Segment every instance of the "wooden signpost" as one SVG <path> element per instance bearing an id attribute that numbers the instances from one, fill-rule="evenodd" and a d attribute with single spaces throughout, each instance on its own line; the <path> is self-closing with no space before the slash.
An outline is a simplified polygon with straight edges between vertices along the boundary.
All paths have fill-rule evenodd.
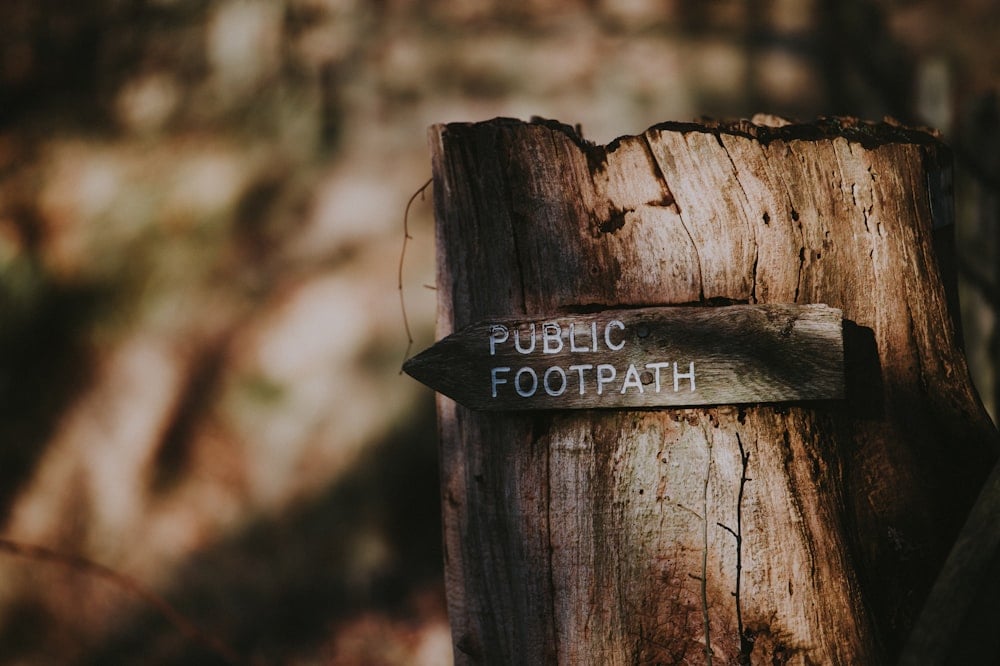
<path id="1" fill-rule="evenodd" d="M 579 315 L 541 317 L 534 320 L 497 318 L 477 323 L 451 335 L 405 363 L 405 372 L 469 408 L 488 410 L 627 408 L 755 403 L 843 398 L 844 382 L 842 321 L 838 310 L 821 305 L 738 305 L 723 307 L 676 307 L 646 308 Z"/>
<path id="2" fill-rule="evenodd" d="M 446 585 L 456 664 L 890 664 L 899 659 L 934 580 L 1000 448 L 995 431 L 970 382 L 956 327 L 946 225 L 941 225 L 940 174 L 950 168 L 947 151 L 932 135 L 891 125 L 832 119 L 806 125 L 664 124 L 598 147 L 560 123 L 501 120 L 431 127 L 438 268 L 438 343 L 409 363 L 406 370 L 448 395 L 438 395 Z M 985 508 L 973 524 L 989 522 Z"/>

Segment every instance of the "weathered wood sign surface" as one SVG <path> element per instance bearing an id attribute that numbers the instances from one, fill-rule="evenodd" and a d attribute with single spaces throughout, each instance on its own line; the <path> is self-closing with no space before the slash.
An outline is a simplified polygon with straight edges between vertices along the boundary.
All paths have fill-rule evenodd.
<path id="1" fill-rule="evenodd" d="M 404 364 L 404 370 L 416 379 L 472 409 L 493 410 L 620 408 L 756 403 L 843 398 L 844 388 L 842 312 L 826 305 L 739 305 L 720 307 L 655 307 L 564 316 L 501 318 L 479 322 L 448 336 Z"/>

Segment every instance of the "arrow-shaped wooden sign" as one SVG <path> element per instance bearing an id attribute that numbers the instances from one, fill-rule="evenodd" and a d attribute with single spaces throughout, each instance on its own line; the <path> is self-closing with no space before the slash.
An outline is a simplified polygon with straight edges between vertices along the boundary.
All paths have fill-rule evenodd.
<path id="1" fill-rule="evenodd" d="M 844 395 L 843 327 L 841 311 L 824 305 L 736 305 L 721 307 L 661 307 L 606 311 L 591 314 L 497 318 L 473 324 L 443 339 L 405 363 L 404 370 L 415 379 L 473 409 L 498 410 L 676 407 L 683 406 L 835 399 Z"/>

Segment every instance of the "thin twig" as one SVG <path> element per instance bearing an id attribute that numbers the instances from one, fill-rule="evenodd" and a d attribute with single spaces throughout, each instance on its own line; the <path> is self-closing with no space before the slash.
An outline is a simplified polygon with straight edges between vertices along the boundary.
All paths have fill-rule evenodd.
<path id="1" fill-rule="evenodd" d="M 741 475 L 736 508 L 737 527 L 735 536 L 737 548 L 736 557 L 737 557 L 736 568 L 735 594 L 737 625 L 740 643 L 740 664 L 750 664 L 753 647 L 753 642 L 746 634 L 743 622 L 742 613 L 741 585 L 742 563 L 742 509 L 745 487 L 748 480 L 747 473 L 750 457 L 750 453 L 745 451 L 740 435 L 736 433 L 741 461 Z"/>
<path id="2" fill-rule="evenodd" d="M 735 537 L 738 541 L 739 537 L 738 533 L 731 528 L 721 522 L 717 522 L 716 525 Z"/>
<path id="3" fill-rule="evenodd" d="M 745 632 L 742 615 L 741 585 L 742 563 L 742 506 L 746 482 L 750 480 L 747 476 L 747 472 L 750 456 L 744 449 L 740 435 L 737 432 L 736 437 L 739 449 L 741 464 L 741 474 L 736 509 L 736 530 L 720 522 L 715 524 L 734 537 L 736 544 L 736 567 L 735 588 L 734 592 L 737 627 L 740 644 L 740 652 L 738 664 L 742 665 L 750 665 L 753 646 L 753 641 Z"/>
<path id="4" fill-rule="evenodd" d="M 220 639 L 205 632 L 168 601 L 146 588 L 133 578 L 81 556 L 63 553 L 41 546 L 22 543 L 4 538 L 0 538 L 0 551 L 15 556 L 33 560 L 50 562 L 63 565 L 75 571 L 100 578 L 138 597 L 154 609 L 179 631 L 193 641 L 201 645 L 230 664 L 237 665 L 249 663 L 230 646 Z"/>
<path id="5" fill-rule="evenodd" d="M 409 357 L 414 341 L 411 331 L 406 311 L 403 289 L 403 270 L 406 250 L 408 241 L 412 239 L 408 227 L 408 216 L 410 208 L 419 195 L 423 201 L 423 195 L 426 189 L 433 182 L 433 178 L 429 178 L 417 191 L 415 191 L 408 201 L 404 211 L 403 226 L 404 235 L 398 268 L 398 287 L 402 317 L 405 331 L 407 336 L 408 342 L 404 355 L 403 364 Z M 403 373 L 402 366 L 399 374 Z"/>

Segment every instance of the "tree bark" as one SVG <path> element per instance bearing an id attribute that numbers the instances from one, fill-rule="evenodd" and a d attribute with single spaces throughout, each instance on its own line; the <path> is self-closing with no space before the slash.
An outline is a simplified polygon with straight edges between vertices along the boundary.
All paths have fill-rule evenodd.
<path id="1" fill-rule="evenodd" d="M 928 175 L 950 168 L 945 148 L 925 133 L 840 119 L 790 126 L 666 124 L 595 147 L 558 122 L 498 120 L 476 124 L 450 124 L 431 128 L 438 252 L 439 338 L 487 317 L 599 311 L 608 308 L 674 305 L 824 303 L 844 311 L 847 398 L 841 401 L 684 409 L 513 413 L 475 412 L 439 396 L 446 586 L 457 663 L 703 663 L 878 664 L 895 660 L 942 562 L 997 453 L 996 434 L 969 380 L 935 251 Z"/>

